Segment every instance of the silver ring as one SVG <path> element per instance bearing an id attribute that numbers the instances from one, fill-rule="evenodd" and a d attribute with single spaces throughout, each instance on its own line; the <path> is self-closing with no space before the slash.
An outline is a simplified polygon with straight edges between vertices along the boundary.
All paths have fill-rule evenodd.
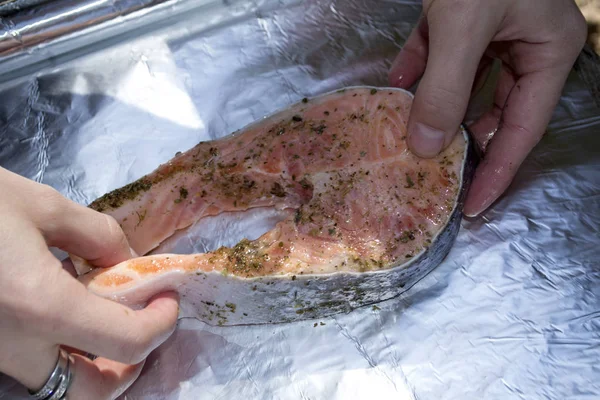
<path id="1" fill-rule="evenodd" d="M 67 367 L 65 372 L 61 378 L 60 382 L 58 386 L 52 395 L 45 400 L 63 400 L 70 385 L 72 376 L 70 369 L 70 358 L 67 354 Z"/>
<path id="2" fill-rule="evenodd" d="M 36 400 L 59 400 L 63 398 L 67 391 L 71 382 L 70 358 L 67 352 L 62 349 L 59 349 L 59 355 L 55 367 L 47 381 L 42 388 L 36 391 L 29 390 L 29 393 L 32 398 Z"/>

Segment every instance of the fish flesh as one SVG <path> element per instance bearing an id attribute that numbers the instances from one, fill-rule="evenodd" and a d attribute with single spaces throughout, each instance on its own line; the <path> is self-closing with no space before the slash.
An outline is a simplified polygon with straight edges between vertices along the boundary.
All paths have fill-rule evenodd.
<path id="1" fill-rule="evenodd" d="M 181 297 L 181 315 L 198 318 L 210 324 L 226 325 L 271 323 L 323 317 L 392 298 L 408 289 L 440 263 L 450 250 L 459 228 L 462 206 L 475 165 L 474 148 L 467 132 L 463 128 L 446 150 L 433 159 L 419 159 L 406 148 L 406 128 L 413 95 L 401 89 L 354 87 L 307 99 L 222 139 L 201 143 L 136 181 L 99 198 L 89 207 L 113 216 L 119 222 L 136 254 L 148 254 L 166 240 L 204 218 L 221 214 L 270 207 L 280 210 L 286 216 L 274 228 L 255 240 L 243 240 L 234 246 L 200 254 L 153 254 L 129 260 L 107 269 L 94 269 L 79 278 L 92 292 L 134 307 L 142 306 L 152 295 L 168 290 L 177 290 Z"/>
<path id="2" fill-rule="evenodd" d="M 351 87 L 302 101 L 224 138 L 200 143 L 132 183 L 100 197 L 89 206 L 112 216 L 119 222 L 135 252 L 142 255 L 107 269 L 93 269 L 79 278 L 91 292 L 139 308 L 153 295 L 168 290 L 179 291 L 181 299 L 181 316 L 194 317 L 211 324 L 224 325 L 274 323 L 323 317 L 392 298 L 407 290 L 440 263 L 448 253 L 459 230 L 463 202 L 474 170 L 476 158 L 472 141 L 463 127 L 446 150 L 433 159 L 419 159 L 408 150 L 406 138 L 412 95 L 401 89 L 365 87 Z M 283 219 L 256 240 L 243 240 L 234 246 L 198 254 L 149 254 L 166 240 L 207 217 L 273 206 L 283 213 Z"/>

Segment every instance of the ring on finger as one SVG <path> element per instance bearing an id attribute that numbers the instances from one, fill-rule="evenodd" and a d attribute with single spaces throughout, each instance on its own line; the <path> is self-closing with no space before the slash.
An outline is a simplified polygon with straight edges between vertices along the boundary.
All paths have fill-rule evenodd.
<path id="1" fill-rule="evenodd" d="M 48 379 L 41 389 L 35 391 L 29 390 L 29 393 L 32 398 L 36 400 L 64 400 L 72 379 L 71 370 L 70 372 L 71 361 L 67 352 L 62 349 L 59 349 L 58 359 L 55 366 Z"/>

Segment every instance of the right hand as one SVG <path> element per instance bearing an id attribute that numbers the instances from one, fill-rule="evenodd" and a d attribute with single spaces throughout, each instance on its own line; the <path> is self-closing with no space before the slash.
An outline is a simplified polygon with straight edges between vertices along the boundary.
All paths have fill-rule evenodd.
<path id="1" fill-rule="evenodd" d="M 67 200 L 51 188 L 31 181 L 0 168 L 0 344 L 0 370 L 32 390 L 37 390 L 44 385 L 57 361 L 59 345 L 100 356 L 94 361 L 81 355 L 72 353 L 72 383 L 67 393 L 68 399 L 115 399 L 138 377 L 147 355 L 167 339 L 174 330 L 178 314 L 178 296 L 172 292 L 153 297 L 145 309 L 136 311 L 112 301 L 95 296 L 64 269 L 61 263 L 49 250 L 49 246 L 56 247 L 89 260 L 95 267 L 110 267 L 133 256 L 123 232 L 113 218 Z"/>
<path id="2" fill-rule="evenodd" d="M 392 67 L 389 78 L 393 86 L 409 88 L 421 77 L 408 122 L 408 145 L 414 153 L 425 158 L 433 157 L 450 144 L 464 117 L 477 76 L 482 75 L 494 59 L 501 60 L 501 68 L 492 108 L 470 127 L 485 153 L 482 161 L 478 166 L 465 203 L 464 211 L 467 216 L 476 216 L 488 208 L 508 187 L 521 164 L 543 135 L 558 101 L 565 82 L 585 42 L 587 30 L 585 20 L 573 0 L 423 0 L 423 14 L 418 26 L 414 29 Z"/>

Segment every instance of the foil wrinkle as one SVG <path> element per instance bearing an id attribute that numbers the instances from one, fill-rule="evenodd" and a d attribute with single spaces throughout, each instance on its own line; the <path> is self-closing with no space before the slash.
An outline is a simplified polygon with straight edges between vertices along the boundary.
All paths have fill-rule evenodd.
<path id="1" fill-rule="evenodd" d="M 282 399 L 600 399 L 600 162 L 600 113 L 584 83 L 574 72 L 569 78 L 546 135 L 525 162 L 507 193 L 480 218 L 463 220 L 457 242 L 444 262 L 403 296 L 380 304 L 322 320 L 267 326 L 211 327 L 191 319 L 180 320 L 176 333 L 150 356 L 141 377 L 121 399 Z M 420 2 L 413 0 L 348 0 L 318 1 L 266 0 L 244 1 L 178 0 L 57 1 L 0 19 L 0 166 L 50 186 L 82 205 L 147 173 L 200 141 L 221 137 L 303 98 L 350 85 L 387 85 L 387 70 L 420 15 Z M 190 249 L 210 249 L 268 229 L 277 216 L 255 214 L 244 220 L 224 217 L 204 222 L 202 229 L 178 239 L 177 245 Z M 0 377 L 0 398 L 27 399 L 26 391 L 7 377 Z M 489 107 L 489 83 L 473 103 L 472 115 Z"/>

